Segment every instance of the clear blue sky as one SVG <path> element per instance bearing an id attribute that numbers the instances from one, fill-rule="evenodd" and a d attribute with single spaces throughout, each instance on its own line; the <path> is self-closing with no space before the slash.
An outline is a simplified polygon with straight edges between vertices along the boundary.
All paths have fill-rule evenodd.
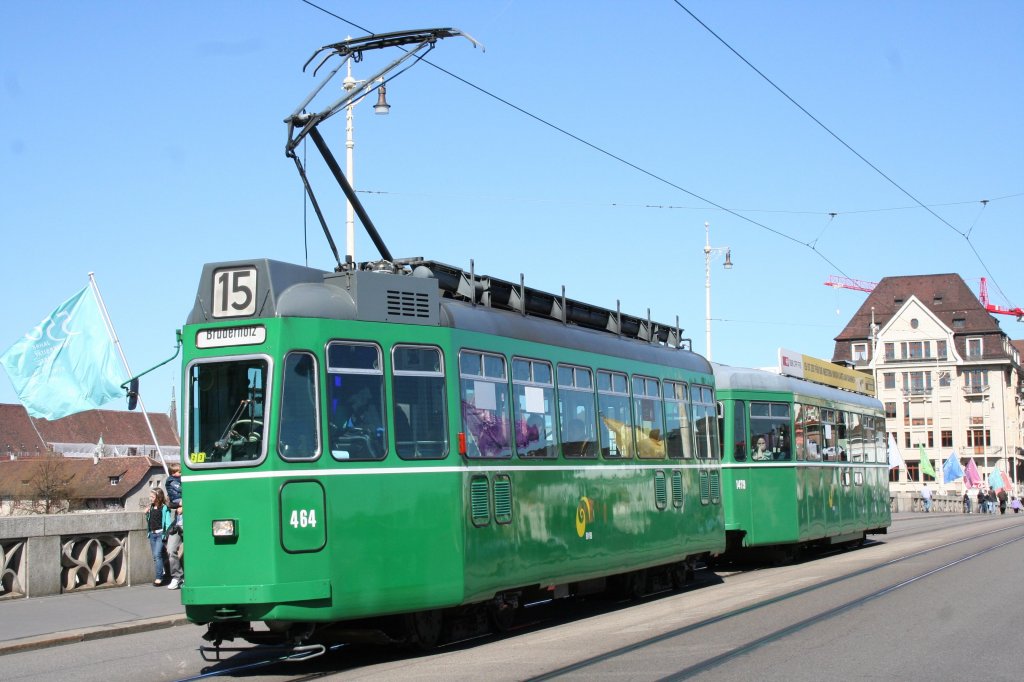
<path id="1" fill-rule="evenodd" d="M 140 371 L 168 358 L 194 298 L 203 262 L 260 257 L 306 262 L 302 185 L 285 151 L 285 118 L 318 82 L 300 68 L 317 47 L 363 33 L 454 26 L 483 42 L 485 53 L 459 38 L 442 41 L 427 59 L 480 88 L 476 89 L 422 63 L 389 84 L 390 116 L 375 116 L 367 102 L 356 110 L 355 186 L 394 256 L 425 256 L 481 272 L 558 292 L 564 283 L 570 297 L 669 322 L 678 316 L 696 351 L 705 351 L 704 222 L 710 222 L 712 246 L 731 246 L 735 267 L 727 272 L 715 260 L 712 275 L 713 358 L 733 365 L 774 366 L 779 346 L 830 359 L 834 340 L 866 295 L 822 286 L 833 273 L 872 282 L 893 275 L 958 272 L 973 289 L 987 275 L 993 303 L 1024 307 L 1024 279 L 1020 274 L 1024 196 L 1024 4 L 1015 0 L 970 2 L 683 2 L 686 8 L 822 123 L 950 225 L 927 212 L 810 119 L 672 0 L 633 2 L 317 2 L 319 7 L 302 2 L 42 2 L 0 3 L 0 228 L 0 278 L 4 291 L 1 351 L 84 285 L 93 270 L 133 370 Z M 344 199 L 311 148 L 312 177 L 339 245 L 344 246 Z M 143 381 L 144 400 L 151 411 L 165 411 L 181 370 L 176 362 Z M 308 212 L 308 264 L 329 269 L 334 263 L 312 211 Z M 338 115 L 321 127 L 338 157 L 344 159 L 344 116 Z M 357 260 L 377 258 L 371 243 L 360 230 L 356 247 Z M 588 146 L 502 103 L 497 96 L 594 146 Z M 1024 327 L 1012 317 L 998 317 L 1012 338 L 1024 338 Z M 383 56 L 369 53 L 354 75 L 367 77 Z M 8 379 L 1 379 L 0 402 L 17 401 Z"/>

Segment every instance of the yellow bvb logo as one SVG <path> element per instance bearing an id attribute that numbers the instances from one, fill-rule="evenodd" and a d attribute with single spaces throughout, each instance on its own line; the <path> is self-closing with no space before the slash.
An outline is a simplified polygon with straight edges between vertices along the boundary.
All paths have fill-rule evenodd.
<path id="1" fill-rule="evenodd" d="M 575 523 L 578 536 L 582 538 L 586 535 L 589 540 L 590 534 L 586 532 L 587 523 L 594 521 L 594 505 L 592 500 L 585 496 L 582 496 L 576 510 L 576 514 Z"/>

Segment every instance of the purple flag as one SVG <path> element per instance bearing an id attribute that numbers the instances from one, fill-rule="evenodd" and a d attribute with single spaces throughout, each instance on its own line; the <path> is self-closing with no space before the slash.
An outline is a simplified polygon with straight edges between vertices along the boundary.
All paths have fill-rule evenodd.
<path id="1" fill-rule="evenodd" d="M 965 483 L 968 488 L 975 488 L 979 486 L 982 480 L 974 459 L 971 458 L 966 467 L 965 474 Z"/>

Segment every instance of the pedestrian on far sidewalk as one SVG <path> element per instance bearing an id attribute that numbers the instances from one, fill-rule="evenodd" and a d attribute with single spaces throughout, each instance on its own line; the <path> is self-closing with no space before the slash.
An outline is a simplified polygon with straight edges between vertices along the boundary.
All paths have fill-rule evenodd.
<path id="1" fill-rule="evenodd" d="M 1001 515 L 1006 513 L 1006 510 L 1008 501 L 1008 497 L 1007 493 L 1005 489 L 1000 489 L 997 495 L 998 502 Z"/>
<path id="2" fill-rule="evenodd" d="M 931 509 L 932 501 L 932 492 L 928 486 L 927 482 L 924 482 L 921 491 L 921 495 L 923 503 L 924 508 L 924 512 L 928 513 Z"/>
<path id="3" fill-rule="evenodd" d="M 174 523 L 168 531 L 166 547 L 170 568 L 171 581 L 167 588 L 173 590 L 180 588 L 184 582 L 183 567 L 183 506 L 180 502 L 174 513 Z"/>
<path id="4" fill-rule="evenodd" d="M 1022 504 L 1020 500 L 1015 496 L 1013 496 L 1010 506 L 1015 514 L 1020 513 L 1022 509 Z"/>
<path id="5" fill-rule="evenodd" d="M 166 533 L 173 523 L 173 515 L 166 503 L 166 497 L 162 489 L 156 488 L 150 492 L 150 503 L 145 515 L 150 545 L 154 562 L 155 575 L 154 586 L 162 586 L 165 581 L 165 544 Z"/>
<path id="6" fill-rule="evenodd" d="M 168 499 L 168 507 L 174 512 L 175 516 L 173 524 L 169 531 L 167 542 L 167 552 L 170 568 L 171 579 L 168 589 L 179 589 L 184 582 L 183 569 L 183 515 L 181 477 L 181 466 L 176 462 L 168 465 L 169 475 L 165 483 Z"/>
<path id="7" fill-rule="evenodd" d="M 963 513 L 967 514 L 971 514 L 971 504 L 970 491 L 966 488 L 963 495 Z"/>

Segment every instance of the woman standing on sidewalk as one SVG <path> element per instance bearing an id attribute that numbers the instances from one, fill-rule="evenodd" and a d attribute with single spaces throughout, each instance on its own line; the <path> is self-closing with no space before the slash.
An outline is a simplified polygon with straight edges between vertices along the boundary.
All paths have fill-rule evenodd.
<path id="1" fill-rule="evenodd" d="M 155 575 L 154 586 L 160 586 L 164 584 L 164 540 L 166 532 L 173 524 L 173 514 L 166 504 L 166 498 L 162 489 L 157 488 L 150 493 L 150 504 L 146 513 L 146 520 L 149 540 L 154 561 Z"/>

